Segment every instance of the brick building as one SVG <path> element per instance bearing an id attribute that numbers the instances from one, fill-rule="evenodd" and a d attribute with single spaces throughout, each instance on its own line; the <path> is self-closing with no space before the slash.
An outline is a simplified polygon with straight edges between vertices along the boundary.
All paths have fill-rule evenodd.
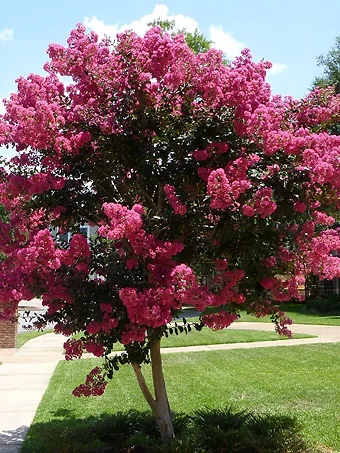
<path id="1" fill-rule="evenodd" d="M 0 348 L 15 348 L 16 346 L 18 327 L 18 323 L 14 320 L 15 321 L 10 321 L 0 322 Z"/>

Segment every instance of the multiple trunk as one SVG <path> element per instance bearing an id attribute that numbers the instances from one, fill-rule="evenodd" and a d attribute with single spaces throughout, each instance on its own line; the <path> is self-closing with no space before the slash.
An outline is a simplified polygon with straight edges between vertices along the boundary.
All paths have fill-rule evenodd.
<path id="1" fill-rule="evenodd" d="M 160 431 L 162 442 L 170 442 L 174 437 L 174 433 L 170 410 L 165 384 L 162 366 L 160 347 L 160 340 L 156 340 L 152 345 L 150 349 L 152 372 L 154 391 L 154 397 L 151 393 L 144 378 L 140 365 L 136 363 L 132 363 L 133 368 L 140 388 L 155 417 Z"/>

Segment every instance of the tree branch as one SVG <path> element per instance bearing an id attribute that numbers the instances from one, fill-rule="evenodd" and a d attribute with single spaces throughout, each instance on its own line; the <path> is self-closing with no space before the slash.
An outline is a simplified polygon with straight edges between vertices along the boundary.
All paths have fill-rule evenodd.
<path id="1" fill-rule="evenodd" d="M 152 198 L 141 185 L 140 183 L 136 181 L 135 183 L 137 187 L 137 188 L 140 192 L 151 204 L 156 214 L 158 211 L 158 206 Z"/>
<path id="2" fill-rule="evenodd" d="M 166 402 L 168 404 L 163 372 L 162 367 L 162 362 L 160 348 L 160 340 L 154 340 L 150 348 L 150 354 L 152 366 L 152 371 L 154 387 L 155 396 L 156 402 L 162 402 L 163 398 Z"/>
<path id="3" fill-rule="evenodd" d="M 156 402 L 151 393 L 148 387 L 142 372 L 140 364 L 136 363 L 137 362 L 132 362 L 131 364 L 135 373 L 139 386 L 145 398 L 151 409 L 154 414 L 156 413 Z"/>

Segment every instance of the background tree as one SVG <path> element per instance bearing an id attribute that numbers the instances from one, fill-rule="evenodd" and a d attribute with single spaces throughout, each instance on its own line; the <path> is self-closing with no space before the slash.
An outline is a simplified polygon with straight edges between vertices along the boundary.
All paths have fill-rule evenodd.
<path id="1" fill-rule="evenodd" d="M 157 19 L 147 25 L 151 27 L 159 26 L 164 31 L 168 33 L 173 37 L 179 34 L 183 34 L 186 42 L 189 47 L 195 54 L 207 52 L 211 47 L 212 42 L 209 40 L 197 29 L 193 32 L 189 32 L 185 29 L 178 29 L 175 20 L 167 20 Z"/>
<path id="2" fill-rule="evenodd" d="M 323 67 L 323 72 L 322 76 L 316 77 L 313 84 L 313 90 L 315 91 L 317 88 L 334 90 L 335 94 L 340 94 L 340 36 L 335 39 L 335 43 L 329 52 L 325 55 L 320 55 L 317 60 L 319 66 Z M 340 124 L 334 124 L 330 126 L 330 133 L 340 135 Z"/>
<path id="3" fill-rule="evenodd" d="M 315 87 L 326 88 L 330 86 L 334 86 L 337 94 L 340 92 L 340 35 L 335 40 L 335 44 L 327 54 L 321 55 L 317 58 L 318 66 L 321 66 L 323 69 L 323 74 L 320 76 L 315 78 L 313 85 L 314 89 Z"/>
<path id="4" fill-rule="evenodd" d="M 186 28 L 181 29 L 176 26 L 176 20 L 163 20 L 159 18 L 148 24 L 151 27 L 159 26 L 164 31 L 168 33 L 173 37 L 182 33 L 188 46 L 195 54 L 207 52 L 211 48 L 213 43 L 204 36 L 197 28 L 192 32 L 188 32 Z M 223 62 L 226 66 L 229 62 L 225 55 L 223 55 Z"/>
<path id="5" fill-rule="evenodd" d="M 253 63 L 248 49 L 226 68 L 221 52 L 212 49 L 195 55 L 182 36 L 171 36 L 158 27 L 153 28 L 142 38 L 131 32 L 120 34 L 113 48 L 108 39 L 100 42 L 94 33 L 87 34 L 80 24 L 69 36 L 67 48 L 53 43 L 48 50 L 50 60 L 45 66 L 46 76 L 33 75 L 18 79 L 18 90 L 6 103 L 6 112 L 0 119 L 0 144 L 13 144 L 18 151 L 10 170 L 1 173 L 0 201 L 10 215 L 9 223 L 1 222 L 0 250 L 6 257 L 0 264 L 0 298 L 4 319 L 13 316 L 19 300 L 41 295 L 48 310 L 41 322 L 54 321 L 55 331 L 68 335 L 82 331 L 81 339 L 69 339 L 65 344 L 67 360 L 80 357 L 85 350 L 105 359 L 103 366 L 94 368 L 74 392 L 76 396 L 101 395 L 107 381 L 122 364 L 131 363 L 142 392 L 157 420 L 163 441 L 169 441 L 174 436 L 162 367 L 160 350 L 161 336 L 206 328 L 219 329 L 227 327 L 238 318 L 239 310 L 246 310 L 258 316 L 271 315 L 279 333 L 289 335 L 289 321 L 277 308 L 276 303 L 300 297 L 299 286 L 310 272 L 327 279 L 339 275 L 339 259 L 330 253 L 340 248 L 339 230 L 332 229 L 339 206 L 339 160 L 340 138 L 325 131 L 339 119 L 339 98 L 320 92 L 301 101 L 272 97 L 264 76 L 271 63 Z M 201 312 L 200 323 L 169 325 L 173 317 L 178 315 L 184 304 L 192 305 Z M 78 231 L 84 222 L 99 225 L 98 234 L 90 243 Z M 154 395 L 143 378 L 142 364 L 151 362 Z M 61 244 L 54 232 L 72 231 L 70 244 Z M 123 343 L 125 351 L 121 355 L 111 356 L 117 342 Z M 70 76 L 74 83 L 64 88 L 59 76 Z"/>

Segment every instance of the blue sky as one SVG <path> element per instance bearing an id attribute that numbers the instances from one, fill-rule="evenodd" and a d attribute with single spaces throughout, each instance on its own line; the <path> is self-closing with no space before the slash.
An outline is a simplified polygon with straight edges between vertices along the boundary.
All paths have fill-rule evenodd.
<path id="1" fill-rule="evenodd" d="M 189 0 L 140 1 L 134 0 L 123 1 L 111 0 L 60 0 L 56 2 L 49 2 L 45 0 L 18 0 L 15 2 L 3 1 L 1 6 L 0 27 L 0 55 L 1 59 L 0 88 L 0 98 L 6 97 L 11 91 L 15 90 L 14 78 L 34 72 L 42 74 L 42 66 L 47 59 L 46 48 L 50 42 L 65 43 L 69 33 L 77 22 L 85 22 L 91 28 L 100 33 L 114 33 L 126 25 L 142 32 L 148 19 L 147 15 L 154 17 L 158 15 L 176 16 L 179 22 L 191 28 L 197 26 L 206 35 L 216 42 L 216 47 L 222 48 L 230 59 L 246 46 L 250 48 L 256 61 L 264 57 L 274 63 L 274 71 L 267 76 L 275 93 L 301 98 L 306 94 L 315 76 L 321 72 L 316 63 L 316 57 L 330 49 L 336 36 L 340 34 L 340 0 L 329 0 L 324 3 L 313 0 L 287 0 L 280 2 L 273 0 L 211 0 L 207 1 Z"/>

